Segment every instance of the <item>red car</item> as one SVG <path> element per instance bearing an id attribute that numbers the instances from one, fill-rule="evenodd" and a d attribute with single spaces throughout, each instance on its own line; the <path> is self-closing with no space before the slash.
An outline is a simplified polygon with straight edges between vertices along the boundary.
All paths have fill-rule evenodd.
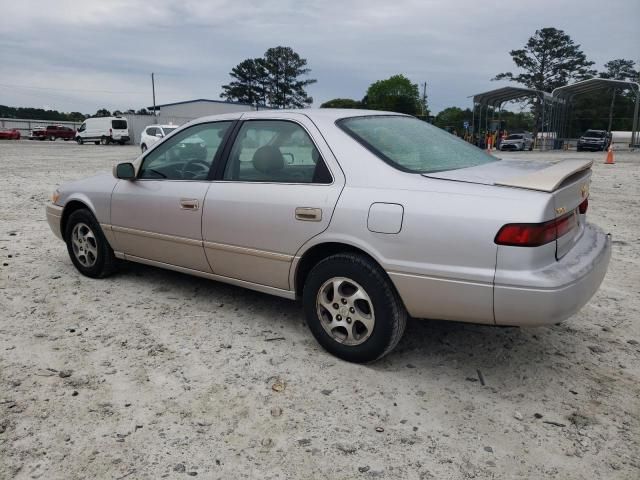
<path id="1" fill-rule="evenodd" d="M 54 141 L 59 138 L 61 138 L 66 141 L 75 138 L 75 130 L 64 126 L 50 125 L 43 129 L 38 128 L 33 130 L 30 138 L 35 139 L 42 140 L 49 139 L 50 141 Z"/>
<path id="2" fill-rule="evenodd" d="M 19 140 L 21 136 L 20 131 L 17 129 L 11 129 L 1 128 L 0 131 L 0 140 Z"/>

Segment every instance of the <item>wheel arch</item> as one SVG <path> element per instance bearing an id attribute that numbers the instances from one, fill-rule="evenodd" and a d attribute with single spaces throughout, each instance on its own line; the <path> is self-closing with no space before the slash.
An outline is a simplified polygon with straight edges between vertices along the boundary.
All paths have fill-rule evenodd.
<path id="1" fill-rule="evenodd" d="M 301 297 L 306 278 L 313 267 L 318 263 L 329 256 L 341 253 L 354 253 L 359 254 L 369 259 L 381 268 L 383 272 L 387 275 L 385 270 L 373 254 L 367 251 L 359 246 L 341 241 L 325 241 L 313 245 L 304 251 L 293 267 L 293 275 L 292 284 L 297 297 Z M 393 282 L 389 282 L 393 285 Z"/>
<path id="2" fill-rule="evenodd" d="M 61 219 L 61 233 L 64 239 L 68 220 L 72 213 L 78 210 L 85 209 L 90 211 L 93 216 L 97 218 L 94 209 L 86 199 L 73 198 L 67 201 L 64 207 Z"/>

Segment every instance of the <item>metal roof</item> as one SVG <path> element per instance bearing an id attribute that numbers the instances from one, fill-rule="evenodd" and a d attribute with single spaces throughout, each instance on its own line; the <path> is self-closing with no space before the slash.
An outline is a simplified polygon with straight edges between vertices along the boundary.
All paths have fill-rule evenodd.
<path id="1" fill-rule="evenodd" d="M 607 88 L 611 88 L 636 89 L 636 91 L 640 92 L 640 86 L 637 82 L 598 78 L 594 78 L 586 80 L 554 89 L 552 93 L 553 97 L 558 98 L 562 98 L 570 100 L 577 95 L 579 95 Z"/>
<path id="2" fill-rule="evenodd" d="M 474 103 L 488 104 L 493 105 L 499 105 L 508 101 L 531 97 L 539 97 L 548 98 L 552 96 L 548 93 L 543 91 L 521 87 L 515 87 L 508 86 L 477 94 L 472 96 Z"/>
<path id="3" fill-rule="evenodd" d="M 245 103 L 229 101 L 205 99 L 201 98 L 202 99 L 196 99 L 157 105 L 155 107 L 157 109 L 164 107 L 171 106 L 186 104 L 201 102 L 211 103 L 230 104 L 234 105 L 253 106 L 253 105 Z M 150 105 L 147 109 L 153 111 L 154 107 Z"/>

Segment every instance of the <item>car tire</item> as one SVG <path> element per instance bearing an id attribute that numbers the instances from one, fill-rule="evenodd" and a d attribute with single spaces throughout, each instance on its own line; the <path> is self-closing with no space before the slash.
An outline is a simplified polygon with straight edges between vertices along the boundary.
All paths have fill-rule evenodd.
<path id="1" fill-rule="evenodd" d="M 141 148 L 142 153 L 143 153 L 148 149 L 146 145 L 144 143 L 143 145 L 142 143 Z"/>
<path id="2" fill-rule="evenodd" d="M 114 272 L 116 261 L 113 250 L 107 241 L 100 226 L 91 212 L 85 208 L 74 211 L 70 216 L 65 229 L 65 238 L 68 252 L 73 264 L 80 273 L 91 278 L 103 278 Z"/>
<path id="3" fill-rule="evenodd" d="M 100 141 L 94 141 L 95 146 L 96 145 L 99 145 L 100 143 Z"/>
<path id="4" fill-rule="evenodd" d="M 105 145 L 109 144 L 110 143 L 108 138 L 104 136 L 100 138 L 100 144 Z"/>
<path id="5" fill-rule="evenodd" d="M 79 145 L 83 145 L 83 139 L 81 137 L 77 137 L 76 140 L 77 144 Z"/>
<path id="6" fill-rule="evenodd" d="M 54 135 L 50 135 L 52 136 L 49 136 L 49 140 L 51 141 L 55 141 L 56 139 L 56 137 Z"/>
<path id="7" fill-rule="evenodd" d="M 391 351 L 401 339 L 405 329 L 407 318 L 407 312 L 393 285 L 383 270 L 374 262 L 363 255 L 350 253 L 341 253 L 326 258 L 313 267 L 306 279 L 303 291 L 303 304 L 308 325 L 312 333 L 321 346 L 334 355 L 344 360 L 357 363 L 367 363 L 379 359 Z M 333 290 L 337 284 L 337 292 Z"/>

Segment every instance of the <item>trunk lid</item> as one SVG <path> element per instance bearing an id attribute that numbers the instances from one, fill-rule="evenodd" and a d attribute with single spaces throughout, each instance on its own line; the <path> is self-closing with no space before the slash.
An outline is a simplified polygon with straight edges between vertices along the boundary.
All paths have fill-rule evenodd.
<path id="1" fill-rule="evenodd" d="M 502 160 L 470 168 L 424 174 L 424 177 L 463 182 L 539 191 L 547 193 L 551 195 L 556 217 L 567 215 L 577 215 L 577 226 L 564 235 L 558 238 L 556 242 L 556 258 L 560 259 L 571 249 L 579 239 L 584 231 L 585 215 L 580 215 L 577 210 L 579 206 L 588 196 L 591 173 L 591 167 L 594 161 L 573 159 L 561 161 Z"/>

